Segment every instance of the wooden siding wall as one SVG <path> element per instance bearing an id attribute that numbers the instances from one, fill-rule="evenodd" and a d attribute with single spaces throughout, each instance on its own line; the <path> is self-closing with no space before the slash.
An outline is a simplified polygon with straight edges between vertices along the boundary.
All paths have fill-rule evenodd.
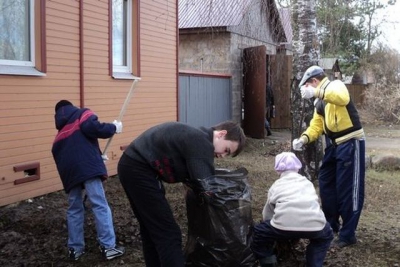
<path id="1" fill-rule="evenodd" d="M 108 15 L 108 0 L 54 0 L 46 2 L 46 18 L 47 71 L 45 77 L 36 77 L 0 75 L 0 206 L 63 189 L 51 153 L 52 142 L 56 133 L 54 122 L 54 105 L 61 99 L 68 99 L 79 107 L 81 84 L 83 84 L 83 95 L 85 106 L 93 110 L 102 122 L 110 122 L 117 117 L 133 80 L 115 80 L 109 76 Z M 116 174 L 117 163 L 122 153 L 119 147 L 127 145 L 142 132 L 153 125 L 166 121 L 177 121 L 177 6 L 175 0 L 140 1 L 140 59 L 141 79 L 136 89 L 123 119 L 123 133 L 114 137 L 108 152 L 109 160 L 106 164 L 110 175 Z M 22 178 L 24 172 L 14 172 L 13 166 L 33 162 L 40 162 L 40 180 L 14 185 L 14 180 Z M 81 81 L 80 68 L 80 59 L 79 16 L 80 4 L 83 4 L 83 60 L 84 72 Z M 105 146 L 107 140 L 101 140 L 101 149 Z"/>

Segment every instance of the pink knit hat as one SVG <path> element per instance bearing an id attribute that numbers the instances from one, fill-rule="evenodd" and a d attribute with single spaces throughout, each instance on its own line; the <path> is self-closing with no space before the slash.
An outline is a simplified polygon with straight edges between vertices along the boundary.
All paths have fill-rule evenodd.
<path id="1" fill-rule="evenodd" d="M 291 170 L 292 171 L 296 171 L 296 172 L 301 169 L 302 165 L 302 164 L 295 154 L 291 152 L 282 152 L 275 157 L 275 170 L 280 173 Z"/>

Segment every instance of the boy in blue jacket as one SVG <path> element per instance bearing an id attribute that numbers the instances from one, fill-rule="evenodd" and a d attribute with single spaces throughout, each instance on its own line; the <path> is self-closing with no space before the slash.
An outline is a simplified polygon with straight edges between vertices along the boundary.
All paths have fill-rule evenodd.
<path id="1" fill-rule="evenodd" d="M 125 251 L 124 247 L 116 246 L 116 239 L 113 224 L 111 211 L 106 198 L 102 183 L 107 177 L 107 171 L 101 155 L 102 155 L 97 138 L 109 138 L 115 134 L 122 132 L 122 123 L 118 121 L 111 123 L 100 123 L 97 116 L 89 109 L 76 107 L 70 102 L 66 100 L 60 100 L 55 107 L 55 123 L 58 133 L 55 138 L 52 148 L 52 153 L 65 191 L 68 195 L 69 206 L 67 212 L 68 240 L 69 258 L 72 260 L 77 260 L 85 253 L 84 232 L 84 203 L 82 191 L 85 190 L 91 205 L 95 220 L 98 240 L 100 244 L 100 250 L 104 258 L 108 260 L 123 255 Z"/>

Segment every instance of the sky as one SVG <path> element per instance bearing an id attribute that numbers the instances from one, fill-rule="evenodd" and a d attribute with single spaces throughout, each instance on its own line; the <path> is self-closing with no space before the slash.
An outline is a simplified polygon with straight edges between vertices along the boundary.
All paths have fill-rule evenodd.
<path id="1" fill-rule="evenodd" d="M 379 39 L 382 43 L 386 44 L 390 47 L 397 50 L 400 54 L 400 0 L 397 0 L 395 5 L 387 8 L 383 10 L 381 10 L 377 16 L 377 21 L 382 23 L 380 28 L 383 32 Z"/>
<path id="2" fill-rule="evenodd" d="M 382 31 L 382 35 L 378 39 L 383 43 L 396 50 L 400 53 L 400 0 L 397 0 L 395 5 L 389 7 L 379 11 L 375 19 L 375 24 L 381 24 L 380 28 Z M 289 6 L 290 0 L 286 1 L 282 0 L 276 0 L 276 2 L 282 1 L 284 6 Z M 389 0 L 380 0 L 380 2 L 386 4 Z M 395 30 L 397 26 L 397 31 Z M 278 5 L 279 8 L 279 4 Z"/>

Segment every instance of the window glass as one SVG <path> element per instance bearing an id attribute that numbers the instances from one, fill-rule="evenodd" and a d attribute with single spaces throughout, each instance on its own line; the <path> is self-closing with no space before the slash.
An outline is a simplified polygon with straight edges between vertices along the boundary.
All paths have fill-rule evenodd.
<path id="1" fill-rule="evenodd" d="M 34 62 L 34 55 L 33 50 L 34 44 L 34 40 L 32 32 L 33 30 L 33 0 L 0 0 L 0 64 L 5 65 L 22 65 L 33 66 Z"/>
<path id="2" fill-rule="evenodd" d="M 130 25 L 131 17 L 130 19 L 131 12 L 130 7 L 131 9 L 130 0 L 113 0 L 112 11 L 112 39 L 113 51 L 112 51 L 114 71 L 127 72 L 131 72 L 130 63 L 130 56 L 131 54 L 129 49 L 130 47 L 130 35 L 131 37 Z"/>

